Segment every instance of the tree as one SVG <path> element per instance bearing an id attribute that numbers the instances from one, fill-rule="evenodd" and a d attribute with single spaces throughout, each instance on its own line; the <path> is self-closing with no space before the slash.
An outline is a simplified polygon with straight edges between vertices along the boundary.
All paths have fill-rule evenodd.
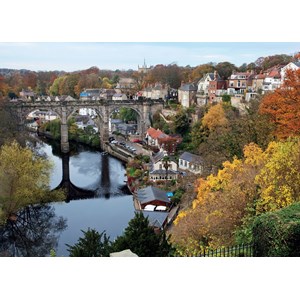
<path id="1" fill-rule="evenodd" d="M 268 211 L 273 211 L 287 206 L 295 202 L 300 202 L 300 185 L 298 184 L 300 181 L 300 139 L 296 138 L 283 142 L 271 142 L 265 152 L 265 164 L 260 173 L 255 177 L 255 182 L 260 188 L 260 196 L 256 204 L 256 209 L 257 213 L 262 213 Z"/>
<path id="2" fill-rule="evenodd" d="M 186 110 L 184 109 L 180 109 L 173 118 L 174 122 L 173 123 L 173 131 L 176 133 L 183 135 L 183 136 L 187 134 L 190 126 L 189 123 L 189 116 Z"/>
<path id="3" fill-rule="evenodd" d="M 300 202 L 274 212 L 271 212 L 258 216 L 255 220 L 252 228 L 254 240 L 254 255 L 262 257 L 276 256 L 285 257 L 298 257 L 300 252 L 300 222 L 299 218 L 300 210 Z"/>
<path id="4" fill-rule="evenodd" d="M 267 115 L 272 123 L 276 125 L 275 134 L 280 138 L 285 138 L 289 136 L 294 136 L 300 134 L 300 70 L 288 70 L 286 73 L 286 77 L 281 87 L 277 89 L 272 93 L 266 94 L 263 98 L 260 107 L 260 113 Z"/>
<path id="5" fill-rule="evenodd" d="M 227 80 L 230 75 L 231 75 L 233 71 L 237 70 L 237 68 L 234 64 L 227 62 L 221 62 L 216 65 L 215 68 L 217 71 L 219 75 L 222 79 Z"/>
<path id="6" fill-rule="evenodd" d="M 181 250 L 183 254 L 187 254 L 196 252 L 202 249 L 215 249 L 224 246 L 229 246 L 235 244 L 235 232 L 238 227 L 242 225 L 243 220 L 248 213 L 248 208 L 252 206 L 255 200 L 258 196 L 257 188 L 254 182 L 255 176 L 258 174 L 264 163 L 264 158 L 263 151 L 253 143 L 244 148 L 245 160 L 234 159 L 232 162 L 224 162 L 223 169 L 219 170 L 217 174 L 208 176 L 207 179 L 199 179 L 196 187 L 198 192 L 196 199 L 193 202 L 192 207 L 180 212 L 174 223 L 175 225 L 172 234 L 172 242 L 176 244 Z"/>
<path id="7" fill-rule="evenodd" d="M 100 233 L 93 229 L 88 228 L 88 230 L 86 231 L 81 230 L 84 236 L 79 238 L 78 242 L 73 246 L 66 244 L 68 253 L 69 251 L 69 256 L 74 257 L 108 257 L 111 252 L 111 245 L 110 238 L 106 236 L 105 230 Z"/>
<path id="8" fill-rule="evenodd" d="M 166 174 L 165 181 L 167 186 L 168 178 L 168 172 L 170 165 L 170 161 L 171 161 L 169 156 L 167 155 L 168 156 L 164 156 L 162 160 L 163 164 L 164 169 L 165 168 Z"/>
<path id="9" fill-rule="evenodd" d="M 123 235 L 118 237 L 113 244 L 113 248 L 116 252 L 125 250 L 129 249 L 136 254 L 141 257 L 162 257 L 169 256 L 172 250 L 172 248 L 164 232 L 159 234 L 155 233 L 154 229 L 149 226 L 149 222 L 148 218 L 144 217 L 140 211 L 139 213 L 135 213 L 135 217 L 129 221 L 127 228 L 125 230 Z"/>
<path id="10" fill-rule="evenodd" d="M 231 96 L 227 94 L 224 94 L 222 97 L 222 101 L 225 103 L 230 103 L 231 101 Z"/>
<path id="11" fill-rule="evenodd" d="M 228 126 L 228 121 L 225 115 L 225 114 L 222 103 L 218 103 L 217 105 L 212 106 L 204 116 L 202 120 L 202 125 L 206 127 L 211 131 L 213 131 L 217 128 L 226 128 L 227 124 Z"/>
<path id="12" fill-rule="evenodd" d="M 121 107 L 119 111 L 119 118 L 125 122 L 134 121 L 136 122 L 138 118 L 138 113 L 134 110 L 130 108 L 122 107 Z"/>
<path id="13" fill-rule="evenodd" d="M 192 71 L 192 72 L 190 76 L 190 80 L 193 81 L 201 79 L 205 74 L 209 73 L 213 73 L 215 69 L 213 65 L 214 64 L 203 64 L 198 66 Z"/>
<path id="14" fill-rule="evenodd" d="M 0 226 L 0 253 L 5 253 L 10 256 L 35 257 L 43 257 L 49 255 L 49 250 L 57 247 L 58 240 L 62 232 L 66 229 L 67 225 L 66 226 L 67 221 L 65 218 L 56 216 L 55 210 L 53 206 L 45 204 L 39 205 L 36 204 L 27 206 L 19 211 L 18 212 L 13 220 L 9 219 L 4 226 Z"/>
<path id="15" fill-rule="evenodd" d="M 50 191 L 49 184 L 50 171 L 52 166 L 50 162 L 34 153 L 28 148 L 23 148 L 15 141 L 10 144 L 3 145 L 0 150 L 0 209 L 4 214 L 4 220 L 17 212 L 21 208 L 34 203 L 39 203 L 48 201 L 63 200 L 65 195 L 60 191 Z"/>

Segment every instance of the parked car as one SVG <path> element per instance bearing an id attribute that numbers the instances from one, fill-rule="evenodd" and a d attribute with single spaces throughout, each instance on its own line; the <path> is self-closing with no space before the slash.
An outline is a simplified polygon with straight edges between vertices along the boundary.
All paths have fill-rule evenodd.
<path id="1" fill-rule="evenodd" d="M 131 142 L 137 143 L 141 143 L 143 141 L 139 139 L 133 139 L 134 140 Z"/>

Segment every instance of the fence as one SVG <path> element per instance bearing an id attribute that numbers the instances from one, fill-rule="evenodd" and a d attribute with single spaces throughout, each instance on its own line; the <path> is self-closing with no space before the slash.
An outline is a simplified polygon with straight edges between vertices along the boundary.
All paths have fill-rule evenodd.
<path id="1" fill-rule="evenodd" d="M 181 255 L 175 254 L 175 256 L 196 257 L 252 257 L 254 256 L 253 245 L 251 244 L 241 244 L 243 245 L 239 245 L 230 247 L 224 247 L 214 250 L 204 250 L 193 254 L 189 254 Z"/>
<path id="2" fill-rule="evenodd" d="M 200 253 L 196 256 L 203 257 L 253 257 L 253 244 L 247 245 L 241 244 L 243 245 L 234 246 L 230 247 L 226 247 L 214 250 L 205 250 L 201 253 Z"/>

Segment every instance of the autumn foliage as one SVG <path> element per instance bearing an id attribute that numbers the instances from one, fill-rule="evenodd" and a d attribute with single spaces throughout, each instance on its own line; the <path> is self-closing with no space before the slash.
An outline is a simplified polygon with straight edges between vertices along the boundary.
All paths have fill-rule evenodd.
<path id="1" fill-rule="evenodd" d="M 215 175 L 211 175 L 204 179 L 199 180 L 197 189 L 198 194 L 191 208 L 180 212 L 176 220 L 172 238 L 183 255 L 187 255 L 204 249 L 213 249 L 225 246 L 230 246 L 235 244 L 237 230 L 245 225 L 245 220 L 252 220 L 254 216 L 286 207 L 291 204 L 300 201 L 300 192 L 298 182 L 300 182 L 300 139 L 292 139 L 284 142 L 271 142 L 265 152 L 254 143 L 245 146 L 243 159 L 235 159 L 231 162 L 227 161 L 223 163 L 223 168 Z"/>
<path id="2" fill-rule="evenodd" d="M 262 100 L 260 107 L 260 113 L 265 114 L 269 116 L 271 121 L 276 125 L 275 135 L 280 138 L 285 138 L 289 136 L 295 136 L 300 134 L 300 69 L 297 70 L 287 70 L 285 79 L 283 85 L 272 93 L 267 94 Z"/>

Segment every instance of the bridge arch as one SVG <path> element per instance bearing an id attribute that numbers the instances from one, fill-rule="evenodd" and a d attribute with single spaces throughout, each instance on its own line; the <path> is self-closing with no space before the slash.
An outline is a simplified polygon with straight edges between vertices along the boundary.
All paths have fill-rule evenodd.
<path id="1" fill-rule="evenodd" d="M 47 109 L 56 113 L 61 121 L 61 150 L 65 153 L 69 152 L 68 129 L 67 121 L 73 113 L 75 111 L 81 108 L 90 108 L 95 110 L 99 118 L 99 130 L 101 146 L 104 150 L 109 137 L 109 119 L 112 112 L 116 109 L 122 107 L 130 108 L 137 112 L 139 117 L 138 126 L 141 135 L 144 135 L 151 122 L 151 117 L 157 110 L 162 109 L 164 104 L 163 100 L 141 99 L 143 100 L 123 100 L 117 101 L 111 100 L 102 99 L 98 100 L 79 100 L 57 101 L 47 101 L 43 102 L 37 101 L 16 101 L 12 103 L 8 103 L 8 106 L 15 109 L 20 125 L 24 125 L 26 114 L 38 109 Z"/>

